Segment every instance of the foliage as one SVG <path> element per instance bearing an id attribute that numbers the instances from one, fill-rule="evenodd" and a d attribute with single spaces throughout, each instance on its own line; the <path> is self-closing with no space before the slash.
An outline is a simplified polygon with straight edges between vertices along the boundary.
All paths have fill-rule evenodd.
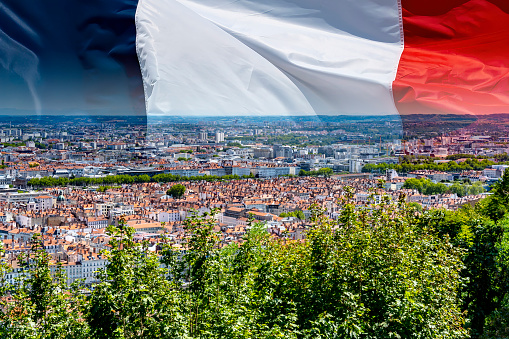
<path id="1" fill-rule="evenodd" d="M 244 148 L 246 147 L 241 144 L 242 143 L 236 142 L 228 142 L 228 146 L 233 147 Z"/>
<path id="2" fill-rule="evenodd" d="M 434 183 L 430 180 L 425 178 L 420 179 L 414 178 L 410 178 L 405 181 L 403 188 L 412 189 L 419 191 L 419 193 L 427 195 L 442 194 L 449 192 L 456 194 L 460 197 L 463 197 L 467 195 L 477 195 L 485 192 L 482 182 L 478 181 L 471 185 L 463 184 L 458 183 L 460 182 L 455 182 L 449 187 L 442 183 Z"/>
<path id="3" fill-rule="evenodd" d="M 170 174 L 157 174 L 152 177 L 145 175 L 132 176 L 128 175 L 111 175 L 99 178 L 82 177 L 72 178 L 71 179 L 63 177 L 59 178 L 50 177 L 34 178 L 28 181 L 28 185 L 36 187 L 59 187 L 71 185 L 78 186 L 109 185 L 114 185 L 155 182 L 160 183 L 191 181 L 205 181 L 236 180 L 254 178 L 254 175 L 243 176 L 233 175 L 219 176 L 213 175 L 191 176 L 190 177 Z"/>
<path id="4" fill-rule="evenodd" d="M 137 243 L 133 241 L 134 229 L 126 226 L 123 220 L 119 223 L 119 227 L 109 226 L 107 232 L 111 237 L 110 244 L 111 250 L 104 253 L 108 260 L 107 268 L 99 272 L 98 277 L 101 282 L 94 286 L 87 308 L 86 317 L 93 338 L 178 338 L 179 324 L 174 317 L 175 292 L 169 288 L 169 282 L 165 276 L 166 270 L 160 267 L 160 262 L 158 256 L 148 250 L 148 243 Z"/>
<path id="5" fill-rule="evenodd" d="M 306 220 L 304 212 L 301 210 L 296 210 L 291 212 L 286 213 L 284 212 L 280 214 L 280 217 L 284 218 L 289 217 L 294 217 L 299 219 L 300 220 Z"/>
<path id="6" fill-rule="evenodd" d="M 19 142 L 21 143 L 2 143 L 4 147 L 17 147 L 24 146 L 27 144 L 23 142 Z"/>
<path id="7" fill-rule="evenodd" d="M 484 339 L 505 339 L 509 338 L 509 297 L 507 293 L 505 298 L 499 308 L 495 310 L 487 317 L 484 332 L 481 338 Z"/>
<path id="8" fill-rule="evenodd" d="M 493 220 L 497 221 L 503 218 L 507 214 L 509 206 L 509 170 L 505 170 L 503 175 L 501 179 L 492 186 L 492 195 L 485 200 L 480 208 L 482 209 L 482 213 L 486 215 Z"/>
<path id="9" fill-rule="evenodd" d="M 344 201 L 343 209 L 337 221 L 333 221 L 321 216 L 315 218 L 315 227 L 309 233 L 309 254 L 307 266 L 298 265 L 309 272 L 295 272 L 294 278 L 308 276 L 308 282 L 301 278 L 292 297 L 296 300 L 308 299 L 302 317 L 319 327 L 309 329 L 312 333 L 341 338 L 360 337 L 382 338 L 401 337 L 409 338 L 428 337 L 459 338 L 465 335 L 455 293 L 461 284 L 458 271 L 461 266 L 458 250 L 451 248 L 447 241 L 440 241 L 429 229 L 416 227 L 416 211 L 403 203 L 393 204 L 384 197 L 382 203 L 374 209 L 372 207 L 357 209 L 349 199 Z M 308 307 L 314 311 L 309 312 Z"/>
<path id="10" fill-rule="evenodd" d="M 451 193 L 457 194 L 459 197 L 463 197 L 467 195 L 478 195 L 485 192 L 485 190 L 481 181 L 476 181 L 478 182 L 475 182 L 471 185 L 461 184 L 457 182 L 455 182 L 451 185 L 449 189 L 450 189 Z"/>
<path id="11" fill-rule="evenodd" d="M 469 328 L 473 337 L 502 335 L 507 327 L 509 229 L 509 216 L 494 220 L 489 218 L 490 201 L 475 208 L 467 207 L 459 211 L 423 210 L 412 204 L 406 204 L 404 195 L 395 203 L 383 194 L 379 203 L 360 207 L 353 202 L 353 191 L 347 188 L 340 202 L 341 208 L 338 218 L 331 221 L 317 205 L 312 208 L 312 226 L 307 229 L 305 241 L 271 237 L 262 224 L 249 224 L 243 241 L 226 245 L 221 233 L 217 232 L 217 211 L 192 215 L 184 221 L 184 239 L 178 245 L 165 236 L 155 245 L 134 240 L 134 231 L 122 219 L 118 227 L 107 227 L 110 238 L 107 267 L 98 274 L 99 282 L 85 299 L 73 286 L 67 287 L 61 271 L 49 269 L 50 258 L 36 241 L 24 278 L 12 287 L 3 280 L 0 286 L 3 295 L 11 294 L 15 304 L 3 298 L 0 310 L 0 337 L 25 338 L 200 338 L 286 338 L 291 339 L 330 338 L 467 338 Z M 4 279 L 8 268 L 4 263 L 0 268 L 0 277 Z M 501 183 L 497 194 L 503 198 L 505 184 Z"/>
<path id="12" fill-rule="evenodd" d="M 509 155 L 505 152 L 501 154 L 497 154 L 493 157 L 498 161 L 501 162 L 505 162 L 509 161 Z"/>
<path id="13" fill-rule="evenodd" d="M 47 148 L 47 145 L 39 142 L 35 142 L 35 147 L 39 149 L 43 149 L 43 150 Z"/>
<path id="14" fill-rule="evenodd" d="M 333 170 L 330 168 L 321 168 L 321 169 L 314 171 L 306 171 L 301 169 L 299 172 L 299 176 L 329 176 L 333 174 Z"/>
<path id="15" fill-rule="evenodd" d="M 196 216 L 187 220 L 185 228 L 188 235 L 188 250 L 180 262 L 180 267 L 170 274 L 176 282 L 186 282 L 186 313 L 189 318 L 186 330 L 191 337 L 222 338 L 304 338 L 327 337 L 347 338 L 366 337 L 464 338 L 466 332 L 462 327 L 462 315 L 459 310 L 456 297 L 459 286 L 460 252 L 427 230 L 414 227 L 415 210 L 403 204 L 391 204 L 386 200 L 379 210 L 371 215 L 367 210 L 356 210 L 350 202 L 345 202 L 345 209 L 338 221 L 330 220 L 319 213 L 315 213 L 315 225 L 308 233 L 308 241 L 304 243 L 285 240 L 272 240 L 260 225 L 252 225 L 243 243 L 239 246 L 234 244 L 221 249 L 221 240 L 213 230 L 215 223 L 212 216 Z M 174 268 L 177 254 L 169 246 L 165 256 Z"/>
<path id="16" fill-rule="evenodd" d="M 428 179 L 424 179 L 410 178 L 405 181 L 403 188 L 412 189 L 419 191 L 419 193 L 427 195 L 444 194 L 448 190 L 447 186 L 442 183 L 434 183 Z"/>
<path id="17" fill-rule="evenodd" d="M 184 185 L 180 184 L 175 184 L 165 193 L 168 195 L 170 195 L 176 199 L 179 199 L 183 197 L 185 193 L 186 189 L 186 188 Z"/>
<path id="18" fill-rule="evenodd" d="M 6 282 L 5 275 L 11 272 L 5 270 L 5 265 L 2 269 L 2 295 L 11 297 L 0 301 L 0 338 L 27 338 L 31 339 L 54 338 L 88 338 L 89 326 L 81 316 L 85 301 L 83 294 L 79 293 L 76 285 L 67 286 L 65 273 L 61 270 L 61 266 L 51 263 L 51 256 L 44 250 L 41 238 L 35 235 L 31 243 L 31 250 L 28 255 L 22 253 L 18 259 L 23 273 L 12 286 Z"/>
<path id="19" fill-rule="evenodd" d="M 507 258 L 509 254 L 509 243 L 506 236 L 509 230 L 509 219 L 493 221 L 485 214 L 486 208 L 483 203 L 474 209 L 467 206 L 458 211 L 432 210 L 425 213 L 420 221 L 424 225 L 428 225 L 436 230 L 443 237 L 450 238 L 456 247 L 465 250 L 462 260 L 464 265 L 461 275 L 466 279 L 466 284 L 462 287 L 460 294 L 463 301 L 462 309 L 468 312 L 468 325 L 471 329 L 473 339 L 483 335 L 487 318 L 492 324 L 505 310 L 502 301 L 506 298 L 509 290 L 509 262 Z"/>
<path id="20" fill-rule="evenodd" d="M 375 164 L 367 164 L 363 167 L 362 172 L 367 173 L 374 171 L 384 172 L 388 169 L 394 169 L 400 173 L 406 173 L 421 170 L 430 170 L 446 172 L 458 172 L 472 170 L 483 170 L 495 164 L 502 164 L 486 159 L 477 159 L 474 157 L 468 157 L 465 161 L 461 162 L 453 161 L 453 160 L 446 162 L 436 163 L 436 158 L 428 157 L 420 157 L 416 158 L 414 157 L 406 156 L 400 158 L 400 162 L 397 164 L 389 164 L 385 163 Z"/>
<path id="21" fill-rule="evenodd" d="M 449 155 L 445 158 L 448 160 L 453 160 L 453 161 L 461 159 L 466 159 L 470 158 L 471 159 L 475 159 L 476 157 L 475 155 L 469 154 L 451 154 L 453 155 Z"/>

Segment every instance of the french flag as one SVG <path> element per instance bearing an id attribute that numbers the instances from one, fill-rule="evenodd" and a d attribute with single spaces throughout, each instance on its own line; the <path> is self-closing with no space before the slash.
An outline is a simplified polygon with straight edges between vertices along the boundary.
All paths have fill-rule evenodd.
<path id="1" fill-rule="evenodd" d="M 509 0 L 159 0 L 54 0 L 50 2 L 23 0 L 1 0 L 0 14 L 0 109 L 34 110 L 39 112 L 68 110 L 90 112 L 186 116 L 341 115 L 486 114 L 509 113 Z"/>

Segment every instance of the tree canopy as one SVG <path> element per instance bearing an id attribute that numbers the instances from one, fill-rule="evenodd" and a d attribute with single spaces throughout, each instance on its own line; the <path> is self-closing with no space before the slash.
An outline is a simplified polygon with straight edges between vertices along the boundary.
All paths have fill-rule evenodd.
<path id="1" fill-rule="evenodd" d="M 314 171 L 306 171 L 301 169 L 299 172 L 299 176 L 329 176 L 333 174 L 335 172 L 330 168 L 321 168 L 321 169 Z"/>
<path id="2" fill-rule="evenodd" d="M 170 174 L 162 174 L 157 174 L 152 177 L 146 174 L 142 175 L 110 175 L 103 177 L 94 178 L 90 177 L 78 177 L 74 178 L 58 177 L 60 178 L 51 177 L 33 178 L 28 181 L 28 185 L 36 187 L 61 187 L 70 185 L 77 186 L 105 185 L 109 185 L 118 184 L 116 185 L 139 183 L 148 183 L 152 182 L 163 183 L 189 181 L 209 181 L 230 180 L 234 180 L 254 178 L 252 174 L 245 176 L 231 175 L 219 176 L 213 175 L 191 176 L 185 176 Z"/>
<path id="3" fill-rule="evenodd" d="M 384 172 L 388 169 L 394 169 L 400 173 L 406 173 L 419 170 L 430 170 L 446 172 L 459 172 L 467 170 L 483 170 L 495 164 L 504 164 L 500 161 L 506 161 L 505 158 L 497 157 L 492 160 L 485 159 L 483 158 L 469 157 L 464 161 L 459 162 L 457 157 L 453 157 L 449 162 L 437 162 L 437 158 L 420 156 L 421 157 L 405 156 L 400 158 L 399 163 L 395 164 L 382 163 L 378 164 L 367 164 L 363 167 L 362 171 L 366 173 L 377 171 Z M 496 160 L 500 162 L 492 161 Z"/>
<path id="4" fill-rule="evenodd" d="M 0 263 L 0 338 L 274 338 L 310 339 L 317 338 L 507 338 L 509 330 L 509 216 L 507 209 L 509 198 L 509 170 L 495 186 L 492 195 L 475 206 L 466 206 L 456 211 L 437 209 L 424 210 L 413 204 L 407 204 L 404 194 L 395 202 L 383 194 L 377 204 L 358 206 L 353 199 L 353 190 L 346 187 L 339 202 L 340 208 L 337 219 L 330 219 L 320 207 L 312 206 L 310 226 L 304 230 L 305 240 L 293 240 L 288 232 L 276 237 L 269 234 L 263 224 L 250 223 L 242 241 L 226 244 L 222 234 L 216 231 L 218 210 L 202 214 L 194 213 L 183 222 L 184 236 L 178 245 L 164 235 L 155 245 L 134 239 L 134 231 L 122 218 L 117 225 L 106 228 L 110 239 L 107 251 L 101 252 L 109 262 L 97 275 L 99 282 L 90 289 L 79 280 L 68 287 L 62 265 L 54 262 L 44 248 L 40 237 L 33 238 L 31 251 L 20 256 L 16 267 L 10 267 L 4 259 Z M 6 278 L 14 269 L 22 273 L 14 283 L 9 283 Z"/>
<path id="5" fill-rule="evenodd" d="M 306 218 L 304 212 L 301 210 L 295 210 L 295 211 L 284 213 L 286 212 L 284 212 L 280 214 L 280 217 L 286 218 L 287 217 L 294 217 L 299 219 L 300 220 L 305 220 Z"/>
<path id="6" fill-rule="evenodd" d="M 463 197 L 467 195 L 477 195 L 485 192 L 482 182 L 478 181 L 470 185 L 464 183 L 454 182 L 452 185 L 448 186 L 443 183 L 434 183 L 430 180 L 425 178 L 417 179 L 419 178 L 410 178 L 405 181 L 403 188 L 414 189 L 425 195 L 431 195 L 448 193 L 452 193 L 458 195 L 458 197 Z"/>
<path id="7" fill-rule="evenodd" d="M 106 268 L 98 274 L 99 283 L 88 293 L 78 294 L 77 285 L 68 288 L 59 278 L 51 279 L 48 256 L 39 251 L 36 239 L 32 247 L 43 260 L 35 260 L 27 271 L 27 278 L 12 286 L 5 285 L 4 293 L 11 294 L 17 303 L 4 299 L 0 314 L 0 336 L 18 338 L 79 338 L 83 336 L 97 338 L 357 338 L 463 338 L 467 336 L 459 295 L 465 281 L 461 275 L 464 251 L 420 221 L 421 217 L 414 208 L 401 201 L 393 203 L 384 198 L 377 208 L 356 208 L 350 194 L 342 202 L 342 212 L 337 220 L 328 219 L 318 207 L 313 208 L 312 227 L 306 231 L 307 240 L 303 242 L 271 237 L 261 224 L 251 224 L 243 242 L 224 246 L 222 236 L 214 231 L 216 223 L 215 213 L 192 216 L 184 221 L 186 251 L 182 252 L 167 239 L 162 239 L 157 253 L 149 250 L 148 242 L 134 242 L 134 230 L 121 221 L 118 227 L 110 226 L 107 230 L 111 237 L 108 250 L 103 253 L 109 259 Z"/>
<path id="8" fill-rule="evenodd" d="M 179 199 L 183 197 L 185 193 L 186 189 L 186 188 L 184 185 L 180 184 L 176 184 L 171 187 L 171 188 L 167 190 L 166 194 L 169 195 L 170 195 L 176 199 Z"/>

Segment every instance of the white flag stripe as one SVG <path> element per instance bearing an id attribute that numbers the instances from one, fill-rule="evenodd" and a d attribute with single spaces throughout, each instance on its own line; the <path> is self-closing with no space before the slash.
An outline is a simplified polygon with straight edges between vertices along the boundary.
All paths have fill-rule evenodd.
<path id="1" fill-rule="evenodd" d="M 324 0 L 237 0 L 140 0 L 137 14 L 137 46 L 145 84 L 147 109 L 148 114 L 240 115 L 327 114 L 397 114 L 390 89 L 395 78 L 402 47 L 399 4 L 397 0 L 338 1 Z"/>
<path id="2" fill-rule="evenodd" d="M 175 1 L 166 1 L 163 7 L 160 1 L 152 3 L 144 0 L 139 3 L 137 15 L 137 46 L 145 85 L 147 110 L 147 114 L 211 115 L 244 114 L 291 110 L 296 113 L 304 108 L 306 112 L 313 112 L 306 99 L 293 82 L 272 64 L 230 35 Z"/>

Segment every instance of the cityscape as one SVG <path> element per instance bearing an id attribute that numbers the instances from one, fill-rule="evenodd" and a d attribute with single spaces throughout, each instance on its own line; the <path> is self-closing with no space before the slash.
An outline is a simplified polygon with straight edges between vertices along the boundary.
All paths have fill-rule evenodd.
<path id="1" fill-rule="evenodd" d="M 68 1 L 0 0 L 0 339 L 509 339 L 509 0 L 110 0 Z"/>
<path id="2" fill-rule="evenodd" d="M 351 119 L 332 118 L 318 119 L 290 118 L 206 119 L 202 120 L 162 119 L 148 125 L 126 119 L 71 117 L 63 118 L 47 116 L 41 123 L 16 120 L 3 123 L 0 130 L 2 161 L 0 172 L 1 234 L 6 257 L 13 267 L 19 267 L 18 254 L 30 250 L 30 241 L 35 233 L 42 234 L 44 247 L 65 270 L 68 284 L 83 278 L 88 285 L 94 283 L 96 268 L 105 267 L 107 260 L 99 253 L 108 248 L 109 236 L 105 230 L 108 225 L 117 225 L 122 217 L 134 228 L 136 241 L 148 240 L 155 246 L 162 237 L 169 237 L 177 247 L 185 244 L 183 224 L 187 217 L 217 209 L 215 228 L 224 244 L 243 241 L 251 219 L 261 222 L 271 235 L 301 240 L 310 224 L 312 205 L 320 206 L 332 220 L 340 215 L 340 199 L 346 186 L 354 188 L 354 202 L 360 206 L 379 201 L 384 193 L 396 202 L 403 195 L 407 202 L 417 204 L 423 209 L 442 208 L 453 210 L 480 200 L 489 193 L 491 185 L 499 180 L 509 165 L 507 134 L 486 135 L 475 125 L 429 139 L 401 140 L 401 129 L 397 119 L 390 117 Z M 177 183 L 186 189 L 179 197 L 168 192 Z M 20 267 L 6 277 L 12 284 L 23 273 Z"/>

